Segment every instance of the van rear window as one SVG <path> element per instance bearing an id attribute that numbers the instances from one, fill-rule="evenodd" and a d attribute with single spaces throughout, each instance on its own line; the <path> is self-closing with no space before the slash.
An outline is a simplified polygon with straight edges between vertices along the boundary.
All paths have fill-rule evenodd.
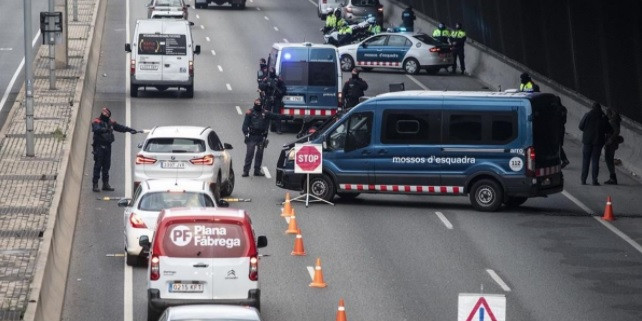
<path id="1" fill-rule="evenodd" d="M 199 153 L 205 151 L 205 142 L 199 139 L 181 138 L 153 138 L 148 141 L 145 146 L 143 150 L 147 152 L 160 153 Z"/>
<path id="2" fill-rule="evenodd" d="M 329 48 L 313 48 L 308 50 L 307 48 L 287 48 L 282 51 L 280 74 L 287 86 L 322 86 L 326 87 L 333 86 L 338 86 L 337 79 L 336 50 Z"/>
<path id="3" fill-rule="evenodd" d="M 245 235 L 243 226 L 239 224 L 212 222 L 197 222 L 179 222 L 169 225 L 165 230 L 163 237 L 163 255 L 180 258 L 221 258 L 240 257 L 246 255 L 249 247 L 249 241 Z"/>
<path id="4" fill-rule="evenodd" d="M 187 51 L 186 35 L 172 34 L 140 34 L 138 44 L 138 54 L 151 55 L 186 55 Z"/>
<path id="5" fill-rule="evenodd" d="M 154 192 L 143 195 L 138 207 L 140 210 L 147 211 L 160 211 L 164 209 L 178 207 L 213 207 L 214 205 L 213 201 L 206 193 L 190 192 L 184 192 L 180 191 L 176 192 L 168 191 L 170 192 Z"/>

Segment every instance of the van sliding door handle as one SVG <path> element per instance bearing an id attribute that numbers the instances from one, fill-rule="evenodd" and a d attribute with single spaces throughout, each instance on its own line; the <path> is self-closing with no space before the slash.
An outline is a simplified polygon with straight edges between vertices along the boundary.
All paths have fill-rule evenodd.
<path id="1" fill-rule="evenodd" d="M 208 266 L 207 264 L 201 263 L 197 263 L 199 264 L 194 264 L 193 267 L 198 268 L 207 268 Z"/>

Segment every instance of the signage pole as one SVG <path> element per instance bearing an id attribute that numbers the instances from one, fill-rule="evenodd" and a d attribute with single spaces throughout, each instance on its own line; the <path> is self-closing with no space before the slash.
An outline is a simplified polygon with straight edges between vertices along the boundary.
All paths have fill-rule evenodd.
<path id="1" fill-rule="evenodd" d="M 330 205 L 334 206 L 334 203 L 325 200 L 310 193 L 310 175 L 308 172 L 306 175 L 306 191 L 305 193 L 294 198 L 289 201 L 294 201 L 305 202 L 306 209 L 309 205 L 309 203 L 314 202 L 323 202 Z M 310 200 L 310 197 L 314 199 Z M 305 198 L 305 200 L 302 199 Z"/>
<path id="2" fill-rule="evenodd" d="M 31 38 L 32 37 L 31 18 L 32 11 L 31 0 L 24 0 L 24 35 L 25 57 L 25 106 L 26 128 L 26 157 L 35 157 L 34 145 L 33 124 L 34 120 L 33 97 L 32 53 Z"/>
<path id="3" fill-rule="evenodd" d="M 49 79 L 50 85 L 50 90 L 56 90 L 56 79 L 55 68 L 56 70 L 55 61 L 55 32 L 52 31 L 55 29 L 55 18 L 50 15 L 48 23 L 48 29 L 51 31 L 42 37 L 48 36 L 49 46 L 50 70 L 50 75 Z M 49 12 L 53 14 L 55 10 L 55 0 L 48 0 L 49 8 Z"/>

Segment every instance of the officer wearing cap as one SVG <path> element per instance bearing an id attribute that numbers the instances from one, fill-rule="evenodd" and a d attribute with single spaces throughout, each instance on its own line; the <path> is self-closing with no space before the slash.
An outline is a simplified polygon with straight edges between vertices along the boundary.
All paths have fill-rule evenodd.
<path id="1" fill-rule="evenodd" d="M 102 171 L 102 179 L 103 183 L 102 190 L 107 191 L 114 191 L 109 182 L 109 171 L 111 163 L 111 145 L 114 141 L 114 136 L 113 131 L 122 132 L 130 132 L 132 135 L 138 133 L 139 131 L 117 123 L 116 121 L 110 119 L 111 115 L 111 111 L 107 107 L 103 107 L 100 116 L 93 119 L 92 121 L 93 143 L 92 143 L 94 159 L 93 177 L 92 180 L 94 192 L 100 192 L 98 182 Z"/>

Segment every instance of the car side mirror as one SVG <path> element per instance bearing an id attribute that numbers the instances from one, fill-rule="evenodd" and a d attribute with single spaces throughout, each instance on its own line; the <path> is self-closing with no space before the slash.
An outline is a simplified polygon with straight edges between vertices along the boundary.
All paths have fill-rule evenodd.
<path id="1" fill-rule="evenodd" d="M 131 200 L 127 198 L 123 198 L 119 200 L 117 204 L 119 208 L 120 207 L 126 207 L 130 205 L 130 202 Z"/>
<path id="2" fill-rule="evenodd" d="M 194 50 L 194 54 L 200 54 L 201 52 L 201 47 L 200 45 L 196 45 Z"/>
<path id="3" fill-rule="evenodd" d="M 192 26 L 196 25 L 195 24 L 194 22 L 190 21 L 189 20 L 189 25 Z"/>
<path id="4" fill-rule="evenodd" d="M 226 201 L 222 199 L 220 201 L 219 199 L 217 203 L 218 207 L 226 208 L 229 207 L 229 202 Z"/>
<path id="5" fill-rule="evenodd" d="M 139 149 L 143 147 L 143 143 L 142 142 L 137 145 L 137 146 Z"/>
<path id="6" fill-rule="evenodd" d="M 267 246 L 268 244 L 267 237 L 265 236 L 258 236 L 257 243 L 257 248 L 262 248 Z"/>
<path id="7" fill-rule="evenodd" d="M 149 236 L 145 235 L 141 235 L 139 239 L 139 245 L 145 250 L 149 250 L 150 246 L 151 248 L 151 243 L 149 239 Z"/>
<path id="8" fill-rule="evenodd" d="M 127 52 L 131 52 L 131 46 L 128 42 L 126 45 L 125 43 L 125 51 Z"/>
<path id="9" fill-rule="evenodd" d="M 369 46 L 365 43 L 364 43 L 362 44 L 361 45 L 362 48 L 366 48 Z"/>
<path id="10" fill-rule="evenodd" d="M 233 146 L 232 145 L 228 143 L 224 143 L 223 145 L 225 150 L 229 149 L 233 149 Z"/>

